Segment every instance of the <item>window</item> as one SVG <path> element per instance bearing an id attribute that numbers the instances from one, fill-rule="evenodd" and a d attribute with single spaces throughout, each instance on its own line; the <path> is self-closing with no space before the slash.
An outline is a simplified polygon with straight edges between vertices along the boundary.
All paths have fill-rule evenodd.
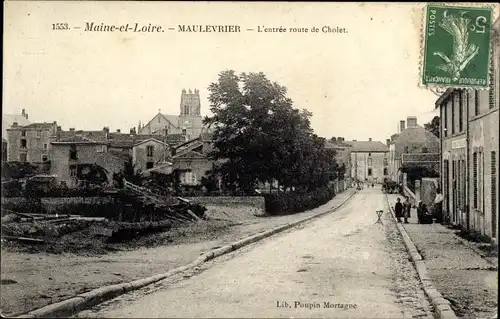
<path id="1" fill-rule="evenodd" d="M 77 151 L 76 146 L 77 145 L 73 144 L 71 146 L 70 144 L 70 149 L 69 156 L 71 160 L 77 160 L 78 156 L 77 158 Z"/>
<path id="2" fill-rule="evenodd" d="M 492 223 L 491 221 L 492 229 L 492 237 L 495 238 L 497 237 L 496 231 L 497 229 L 497 200 L 496 196 L 497 192 L 497 181 L 496 156 L 496 152 L 492 150 L 491 155 L 491 175 L 490 173 L 491 179 L 491 196 L 490 194 L 491 202 L 491 213 Z"/>
<path id="3" fill-rule="evenodd" d="M 26 131 L 24 130 L 21 131 L 21 136 L 24 137 L 26 137 Z"/>
<path id="4" fill-rule="evenodd" d="M 47 162 L 48 160 L 48 156 L 45 154 L 43 154 L 42 157 L 42 162 Z"/>
<path id="5" fill-rule="evenodd" d="M 22 162 L 27 162 L 27 154 L 25 153 L 20 153 L 19 157 L 19 161 Z"/>
<path id="6" fill-rule="evenodd" d="M 184 115 L 188 115 L 189 113 L 189 107 L 190 106 L 186 105 L 184 107 Z"/>
<path id="7" fill-rule="evenodd" d="M 371 153 L 368 153 L 368 156 L 371 156 Z"/>
<path id="8" fill-rule="evenodd" d="M 146 164 L 146 169 L 150 169 L 154 167 L 154 163 L 152 161 L 148 161 Z"/>
<path id="9" fill-rule="evenodd" d="M 443 121 L 444 125 L 443 126 L 444 135 L 445 137 L 447 136 L 448 120 L 448 103 L 444 103 L 443 109 L 444 107 Z"/>
<path id="10" fill-rule="evenodd" d="M 46 143 L 43 144 L 43 149 L 46 150 L 48 149 L 48 144 Z"/>
<path id="11" fill-rule="evenodd" d="M 473 154 L 473 202 L 474 208 L 477 208 L 478 206 L 478 155 L 475 151 Z"/>
<path id="12" fill-rule="evenodd" d="M 97 146 L 96 147 L 96 151 L 97 153 L 101 153 L 104 152 L 105 148 L 104 150 L 104 145 L 99 145 Z"/>
<path id="13" fill-rule="evenodd" d="M 463 130 L 463 97 L 464 91 L 459 91 L 459 132 L 462 132 Z"/>
<path id="14" fill-rule="evenodd" d="M 422 153 L 428 153 L 428 148 L 427 147 L 423 147 L 422 149 Z"/>
<path id="15" fill-rule="evenodd" d="M 39 138 L 42 136 L 42 131 L 36 131 L 36 137 Z"/>
<path id="16" fill-rule="evenodd" d="M 69 171 L 70 177 L 76 177 L 77 175 L 77 169 L 76 165 L 72 165 L 69 167 Z"/>
<path id="17" fill-rule="evenodd" d="M 153 157 L 154 149 L 154 147 L 150 145 L 151 146 L 147 146 L 146 150 L 147 152 L 147 157 Z"/>
<path id="18" fill-rule="evenodd" d="M 456 92 L 454 92 L 451 99 L 451 133 L 452 135 L 455 134 L 455 96 Z"/>
<path id="19" fill-rule="evenodd" d="M 372 165 L 372 158 L 369 158 L 368 161 L 368 167 L 371 167 Z"/>
<path id="20" fill-rule="evenodd" d="M 27 140 L 25 139 L 21 139 L 21 148 L 27 148 Z"/>
<path id="21" fill-rule="evenodd" d="M 404 153 L 409 153 L 409 148 L 410 147 L 406 146 L 404 148 Z"/>
<path id="22" fill-rule="evenodd" d="M 474 93 L 475 99 L 475 105 L 474 114 L 475 116 L 479 115 L 480 111 L 479 106 L 480 108 L 479 102 L 480 104 L 479 92 L 478 90 L 474 90 L 475 94 Z"/>
<path id="23" fill-rule="evenodd" d="M 182 132 L 183 135 L 186 135 L 187 132 L 186 129 L 183 129 Z"/>
<path id="24" fill-rule="evenodd" d="M 385 158 L 383 160 L 383 165 L 386 166 L 388 165 L 388 160 L 389 159 Z"/>
<path id="25" fill-rule="evenodd" d="M 372 170 L 370 167 L 368 170 L 368 176 L 372 176 Z"/>
<path id="26" fill-rule="evenodd" d="M 386 168 L 384 168 L 384 175 L 388 175 L 388 169 Z"/>
<path id="27" fill-rule="evenodd" d="M 448 160 L 444 160 L 443 166 L 443 191 L 442 193 L 446 200 L 447 201 L 448 201 L 448 197 L 449 185 L 449 162 Z"/>

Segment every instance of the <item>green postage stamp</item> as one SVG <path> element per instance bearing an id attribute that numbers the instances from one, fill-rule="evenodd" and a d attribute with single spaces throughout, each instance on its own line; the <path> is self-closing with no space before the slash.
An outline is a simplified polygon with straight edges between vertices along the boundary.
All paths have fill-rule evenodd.
<path id="1" fill-rule="evenodd" d="M 429 4 L 426 8 L 425 19 L 425 33 L 423 59 L 422 82 L 424 86 L 467 88 L 487 88 L 489 75 L 492 29 L 492 7 L 461 7 Z"/>

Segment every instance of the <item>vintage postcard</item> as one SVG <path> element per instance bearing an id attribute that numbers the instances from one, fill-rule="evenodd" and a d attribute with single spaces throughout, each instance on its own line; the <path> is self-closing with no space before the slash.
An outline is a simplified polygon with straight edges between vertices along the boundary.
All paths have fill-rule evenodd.
<path id="1" fill-rule="evenodd" d="M 2 133 L 1 248 L 0 315 L 13 318 L 497 318 L 498 275 L 500 36 L 499 3 L 416 3 L 89 1 L 4 1 Z"/>

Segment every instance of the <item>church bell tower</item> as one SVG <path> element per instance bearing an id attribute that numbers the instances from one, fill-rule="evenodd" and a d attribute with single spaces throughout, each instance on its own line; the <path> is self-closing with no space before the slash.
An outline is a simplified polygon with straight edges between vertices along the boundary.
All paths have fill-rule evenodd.
<path id="1" fill-rule="evenodd" d="M 184 88 L 181 95 L 180 110 L 180 116 L 201 116 L 200 111 L 201 106 L 200 99 L 199 90 L 194 88 L 194 93 L 190 88 L 187 92 Z"/>

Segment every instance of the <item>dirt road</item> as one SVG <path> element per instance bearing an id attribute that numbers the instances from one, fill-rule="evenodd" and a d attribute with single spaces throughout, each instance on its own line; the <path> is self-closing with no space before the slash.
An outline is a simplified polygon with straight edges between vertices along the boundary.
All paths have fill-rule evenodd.
<path id="1" fill-rule="evenodd" d="M 321 317 L 336 318 L 343 317 L 368 318 L 407 318 L 432 317 L 432 311 L 423 293 L 416 273 L 408 258 L 397 229 L 387 213 L 382 218 L 384 224 L 376 223 L 376 210 L 382 209 L 388 212 L 384 196 L 379 189 L 364 189 L 338 211 L 294 229 L 252 245 L 205 264 L 198 269 L 108 302 L 92 310 L 80 313 L 79 317 L 288 317 Z"/>

